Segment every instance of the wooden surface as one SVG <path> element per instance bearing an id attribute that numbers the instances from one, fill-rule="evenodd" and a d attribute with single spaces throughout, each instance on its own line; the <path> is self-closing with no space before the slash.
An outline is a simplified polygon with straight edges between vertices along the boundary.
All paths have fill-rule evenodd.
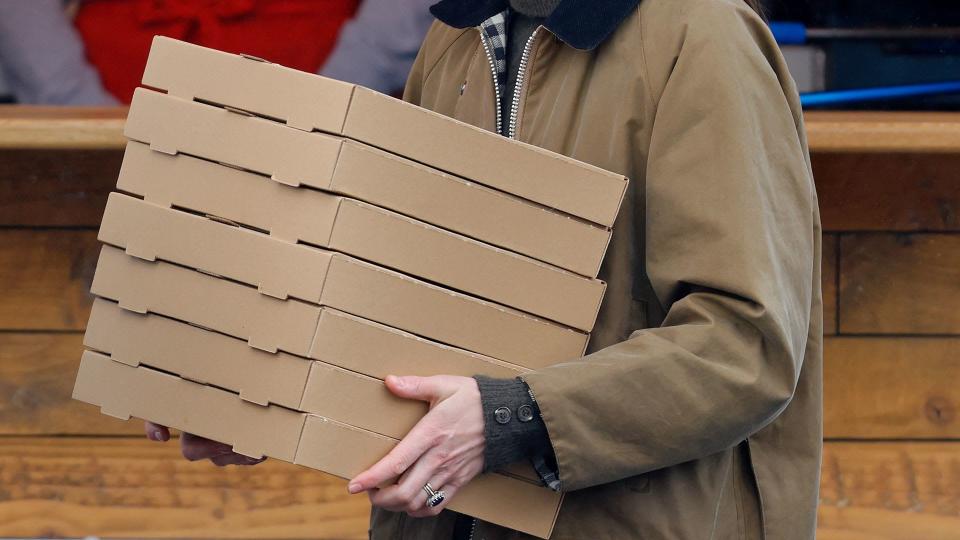
<path id="1" fill-rule="evenodd" d="M 115 183 L 121 157 L 122 112 L 0 108 L 0 536 L 53 537 L 98 535 L 111 538 L 365 538 L 367 523 L 367 501 L 346 496 L 342 482 L 316 472 L 273 461 L 255 468 L 225 469 L 182 461 L 175 443 L 160 445 L 141 440 L 138 422 L 125 423 L 99 414 L 96 408 L 70 400 L 90 299 L 87 292 L 98 250 L 95 236 L 106 195 Z M 960 226 L 958 222 L 960 154 L 956 116 L 810 113 L 807 117 L 824 226 L 823 282 L 825 321 L 825 445 L 819 538 L 829 540 L 960 540 L 960 430 L 957 423 L 960 371 Z"/>
<path id="2" fill-rule="evenodd" d="M 821 278 L 823 301 L 823 315 L 824 335 L 832 335 L 837 333 L 837 256 L 839 247 L 838 238 L 835 234 L 823 234 L 822 245 Z"/>
<path id="3" fill-rule="evenodd" d="M 866 338 L 834 337 L 825 341 L 824 384 L 824 437 L 836 439 L 960 439 L 960 337 L 940 338 L 912 338 L 908 337 Z"/>
<path id="4" fill-rule="evenodd" d="M 842 235 L 841 240 L 839 274 L 839 323 L 841 333 L 860 334 L 960 334 L 960 235 L 944 234 L 922 234 L 906 235 L 878 234 Z"/>
<path id="5" fill-rule="evenodd" d="M 29 150 L 0 149 L 0 226 L 67 227 L 98 227 L 108 193 L 115 187 L 123 151 L 114 150 L 79 151 Z"/>
<path id="6" fill-rule="evenodd" d="M 888 152 L 912 152 L 955 153 L 960 151 L 960 113 L 846 112 L 813 111 L 804 114 L 809 144 L 812 152 L 854 152 L 865 153 Z M 0 106 L 0 148 L 49 148 L 120 149 L 124 144 L 122 133 L 126 108 L 94 108 L 82 109 L 68 108 Z"/>
<path id="7" fill-rule="evenodd" d="M 207 463 L 187 463 L 180 456 L 175 442 L 163 444 L 124 438 L 0 439 L 0 528 L 9 535 L 62 537 L 92 535 L 114 538 L 307 538 L 365 538 L 368 507 L 364 497 L 347 497 L 342 480 L 274 460 L 252 468 L 217 468 Z M 850 443 L 838 442 L 825 444 L 822 477 L 819 538 L 828 540 L 905 539 L 942 540 L 960 539 L 960 443 Z"/>
<path id="8" fill-rule="evenodd" d="M 81 330 L 85 328 L 92 296 L 88 293 L 99 250 L 95 231 L 73 230 L 0 229 L 0 330 Z"/>
<path id="9" fill-rule="evenodd" d="M 960 113 L 920 112 L 842 112 L 813 111 L 804 113 L 809 145 L 812 152 L 845 152 L 849 153 L 898 152 L 960 152 Z"/>
<path id="10" fill-rule="evenodd" d="M 818 534 L 818 540 L 960 540 L 960 443 L 870 443 L 863 443 L 827 443 L 824 448 Z"/>
<path id="11" fill-rule="evenodd" d="M 366 496 L 347 497 L 345 482 L 319 472 L 273 460 L 254 467 L 217 468 L 209 463 L 189 463 L 181 457 L 176 440 L 163 444 L 140 439 L 101 438 L 0 438 L 0 536 L 82 537 L 92 535 L 114 538 L 291 538 L 316 539 L 365 538 L 369 508 Z"/>
<path id="12" fill-rule="evenodd" d="M 125 143 L 122 133 L 126 114 L 126 108 L 72 108 L 50 107 L 28 107 L 7 105 L 0 107 L 0 148 L 109 149 L 122 148 Z"/>
<path id="13" fill-rule="evenodd" d="M 823 225 L 826 230 L 837 231 L 960 232 L 960 154 L 862 154 L 822 153 L 811 156 L 816 180 Z"/>

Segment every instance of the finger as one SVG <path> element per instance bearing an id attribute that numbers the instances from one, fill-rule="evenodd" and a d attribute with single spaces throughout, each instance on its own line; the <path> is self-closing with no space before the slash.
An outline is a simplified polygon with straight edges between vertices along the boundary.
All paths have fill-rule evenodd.
<path id="1" fill-rule="evenodd" d="M 212 457 L 210 461 L 214 464 L 221 467 L 230 465 L 247 466 L 255 465 L 264 462 L 267 457 L 257 458 L 252 458 L 235 453 L 231 453 Z"/>
<path id="2" fill-rule="evenodd" d="M 427 507 L 424 503 L 423 507 L 416 510 L 407 512 L 410 517 L 419 518 L 433 517 L 439 514 L 445 509 L 446 509 L 450 502 L 459 490 L 459 486 L 452 484 L 447 485 L 436 488 L 443 491 L 445 496 L 443 502 L 434 507 Z"/>
<path id="3" fill-rule="evenodd" d="M 385 380 L 386 385 L 391 392 L 397 396 L 403 398 L 424 401 L 432 403 L 437 400 L 445 394 L 446 387 L 443 383 L 443 377 L 427 377 L 409 376 L 401 377 L 388 375 Z"/>
<path id="4" fill-rule="evenodd" d="M 428 414 L 383 458 L 375 464 L 352 479 L 348 486 L 349 493 L 354 494 L 380 486 L 388 481 L 398 477 L 404 473 L 428 450 L 436 445 L 436 437 L 430 435 L 434 430 L 433 421 Z"/>
<path id="5" fill-rule="evenodd" d="M 233 453 L 231 446 L 187 433 L 181 435 L 181 451 L 184 457 L 190 461 L 197 461 Z"/>
<path id="6" fill-rule="evenodd" d="M 164 426 L 147 421 L 145 421 L 144 428 L 147 438 L 154 441 L 165 442 L 169 440 L 170 436 L 169 429 Z"/>
<path id="7" fill-rule="evenodd" d="M 419 510 L 424 507 L 428 497 L 424 487 L 428 482 L 435 490 L 448 481 L 449 473 L 446 468 L 439 468 L 440 461 L 435 448 L 424 454 L 399 480 L 396 484 L 382 488 L 370 494 L 370 501 L 375 506 L 396 512 L 406 512 Z"/>

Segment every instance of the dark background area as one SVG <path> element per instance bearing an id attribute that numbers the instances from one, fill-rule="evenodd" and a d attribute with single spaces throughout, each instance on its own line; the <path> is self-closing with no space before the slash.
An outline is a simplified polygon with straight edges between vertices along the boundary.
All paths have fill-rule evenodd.
<path id="1" fill-rule="evenodd" d="M 897 40 L 887 39 L 853 40 L 845 39 L 814 42 L 826 52 L 826 85 L 829 90 L 952 81 L 960 81 L 960 34 L 950 38 Z M 960 27 L 960 4 L 953 0 L 766 0 L 765 5 L 769 20 L 802 22 L 811 28 L 927 28 Z M 843 105 L 844 109 L 932 110 L 960 110 L 960 94 L 944 96 L 924 97 L 872 102 L 855 105 Z"/>

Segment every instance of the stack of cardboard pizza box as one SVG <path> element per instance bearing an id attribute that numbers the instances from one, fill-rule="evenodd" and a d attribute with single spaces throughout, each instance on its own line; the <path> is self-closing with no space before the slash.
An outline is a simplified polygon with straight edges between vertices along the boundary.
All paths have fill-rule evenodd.
<path id="1" fill-rule="evenodd" d="M 278 458 L 349 479 L 379 459 L 426 413 L 427 404 L 392 397 L 381 381 L 387 374 L 509 377 L 583 355 L 606 287 L 597 275 L 627 183 L 624 177 L 485 131 L 369 90 L 266 62 L 157 37 L 142 82 L 130 109 L 125 132 L 129 140 L 115 194 L 110 195 L 99 234 L 103 245 L 92 288 L 95 299 L 73 396 L 119 418 L 138 417 L 229 444 L 240 454 Z M 540 486 L 531 468 L 519 467 L 478 477 L 449 503 L 452 509 L 542 537 L 549 535 L 563 496 Z"/>

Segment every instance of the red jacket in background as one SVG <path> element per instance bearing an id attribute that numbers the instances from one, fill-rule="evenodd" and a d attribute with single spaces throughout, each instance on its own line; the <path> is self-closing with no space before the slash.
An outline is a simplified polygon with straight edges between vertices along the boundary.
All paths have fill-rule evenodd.
<path id="1" fill-rule="evenodd" d="M 97 69 L 107 90 L 120 100 L 129 104 L 135 88 L 139 85 L 153 36 L 163 35 L 230 52 L 248 54 L 304 71 L 317 72 L 334 46 L 342 24 L 353 16 L 360 0 L 89 0 L 81 3 L 75 22 L 76 26 L 84 41 L 88 59 Z"/>

